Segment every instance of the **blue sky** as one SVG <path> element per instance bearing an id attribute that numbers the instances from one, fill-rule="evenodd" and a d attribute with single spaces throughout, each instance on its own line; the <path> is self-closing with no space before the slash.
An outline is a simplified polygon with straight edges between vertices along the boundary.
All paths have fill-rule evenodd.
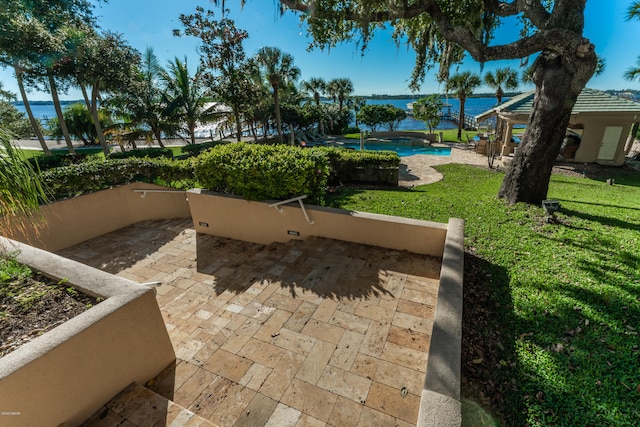
<path id="1" fill-rule="evenodd" d="M 240 0 L 227 0 L 227 7 L 231 9 L 230 17 L 235 20 L 238 27 L 248 31 L 249 37 L 245 43 L 246 54 L 253 55 L 261 46 L 275 46 L 293 55 L 295 63 L 301 70 L 301 80 L 319 76 L 327 80 L 346 77 L 353 81 L 356 95 L 387 94 L 410 94 L 408 83 L 415 59 L 414 53 L 405 46 L 397 48 L 388 33 L 378 33 L 363 56 L 354 41 L 328 51 L 307 51 L 308 39 L 297 15 L 290 12 L 281 17 L 277 11 L 277 0 L 248 0 L 243 10 L 239 7 Z M 142 52 L 149 46 L 153 47 L 163 65 L 176 56 L 188 58 L 189 66 L 194 70 L 198 63 L 197 40 L 190 37 L 177 38 L 172 35 L 173 28 L 182 28 L 178 18 L 181 13 L 192 13 L 198 5 L 215 10 L 218 15 L 220 10 L 206 0 L 109 0 L 109 3 L 97 6 L 95 12 L 103 29 L 123 34 L 132 46 Z M 635 41 L 640 33 L 640 21 L 626 22 L 625 15 L 629 0 L 588 0 L 586 13 L 585 34 L 596 46 L 597 53 L 606 60 L 606 70 L 601 76 L 593 77 L 588 86 L 597 89 L 640 89 L 640 83 L 626 81 L 623 77 L 624 71 L 635 64 L 640 52 L 640 48 Z M 8 90 L 18 93 L 12 71 L 0 68 L 0 80 Z M 439 86 L 431 71 L 421 88 L 420 93 L 442 92 L 443 88 Z M 513 25 L 504 24 L 497 36 L 501 42 L 517 39 L 517 31 Z M 485 64 L 484 72 L 506 66 L 518 68 L 520 61 L 497 61 Z M 481 73 L 479 64 L 468 57 L 459 69 Z M 49 94 L 32 91 L 29 96 L 33 100 L 50 100 Z M 62 99 L 81 99 L 78 92 L 71 90 Z M 490 92 L 488 88 L 482 87 L 476 92 Z M 519 90 L 530 90 L 531 86 L 521 86 Z"/>

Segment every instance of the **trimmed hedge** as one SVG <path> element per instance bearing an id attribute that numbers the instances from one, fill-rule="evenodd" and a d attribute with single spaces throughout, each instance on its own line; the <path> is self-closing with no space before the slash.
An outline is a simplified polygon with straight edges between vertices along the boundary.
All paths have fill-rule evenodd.
<path id="1" fill-rule="evenodd" d="M 208 190 L 235 194 L 251 200 L 283 200 L 305 194 L 309 196 L 309 203 L 322 204 L 329 171 L 326 154 L 318 151 L 283 145 L 261 145 L 245 143 L 231 143 L 215 147 L 196 158 L 194 162 L 194 170 L 197 181 Z"/>
<path id="2" fill-rule="evenodd" d="M 309 203 L 323 204 L 327 183 L 335 184 L 352 182 L 358 175 L 355 171 L 361 170 L 377 172 L 397 168 L 400 162 L 398 155 L 391 151 L 373 152 L 324 147 L 302 148 L 285 145 L 263 145 L 247 143 L 231 143 L 218 145 L 196 157 L 184 160 L 174 160 L 163 158 L 136 158 L 96 160 L 42 171 L 43 182 L 51 192 L 50 196 L 55 199 L 71 197 L 137 181 L 148 182 L 175 188 L 192 188 L 198 185 L 209 190 L 238 195 L 253 200 L 281 200 L 305 194 L 309 196 Z"/>
<path id="3" fill-rule="evenodd" d="M 196 156 L 200 154 L 204 151 L 210 148 L 214 147 L 218 145 L 223 144 L 223 142 L 203 142 L 205 143 L 193 144 L 189 144 L 185 145 L 181 148 L 181 152 L 187 154 L 191 156 Z"/>
<path id="4" fill-rule="evenodd" d="M 42 173 L 43 183 L 50 192 L 50 196 L 57 199 L 72 197 L 85 193 L 104 189 L 137 181 L 156 183 L 170 187 L 181 188 L 190 188 L 194 186 L 192 163 L 188 161 L 177 161 L 166 159 L 149 159 L 129 158 L 127 159 L 110 159 L 83 163 L 49 170 Z"/>
<path id="5" fill-rule="evenodd" d="M 167 148 L 153 147 L 148 148 L 136 149 L 125 151 L 117 152 L 113 152 L 109 154 L 109 159 L 122 159 L 134 157 L 137 158 L 158 158 L 162 157 L 170 159 L 173 158 L 173 153 L 171 149 Z"/>
<path id="6" fill-rule="evenodd" d="M 84 162 L 87 158 L 86 154 L 53 154 L 49 155 L 45 155 L 29 158 L 28 162 L 32 165 L 35 170 L 45 171 L 51 169 L 67 166 Z"/>
<path id="7" fill-rule="evenodd" d="M 363 151 L 331 147 L 315 147 L 310 150 L 315 150 L 326 154 L 329 160 L 330 170 L 329 184 L 335 185 L 352 182 L 353 171 L 357 169 L 397 169 L 400 164 L 400 159 L 397 153 L 393 151 Z"/>

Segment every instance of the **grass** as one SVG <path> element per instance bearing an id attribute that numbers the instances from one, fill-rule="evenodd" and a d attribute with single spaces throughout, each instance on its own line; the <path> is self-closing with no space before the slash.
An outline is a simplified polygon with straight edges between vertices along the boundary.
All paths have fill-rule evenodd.
<path id="1" fill-rule="evenodd" d="M 489 297 L 483 302 L 488 320 L 465 318 L 465 325 L 472 324 L 465 332 L 493 345 L 488 349 L 467 349 L 463 367 L 474 378 L 466 393 L 468 399 L 480 403 L 506 425 L 556 426 L 615 426 L 638 425 L 640 418 L 640 280 L 640 174 L 617 178 L 614 186 L 596 180 L 553 175 L 548 196 L 561 201 L 556 223 L 547 223 L 540 208 L 522 204 L 508 206 L 495 197 L 504 174 L 463 165 L 447 165 L 436 168 L 445 175 L 441 182 L 408 190 L 368 190 L 348 188 L 332 196 L 329 202 L 334 207 L 444 222 L 451 216 L 465 219 L 466 270 L 473 264 L 481 267 L 471 275 L 465 275 L 465 280 L 476 281 Z M 473 297 L 465 292 L 465 310 Z"/>

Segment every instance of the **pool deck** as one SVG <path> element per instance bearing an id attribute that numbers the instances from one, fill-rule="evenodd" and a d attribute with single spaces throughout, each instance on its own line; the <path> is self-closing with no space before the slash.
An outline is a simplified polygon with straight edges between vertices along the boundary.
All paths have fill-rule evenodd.
<path id="1" fill-rule="evenodd" d="M 433 167 L 434 166 L 452 163 L 485 166 L 487 165 L 487 157 L 472 150 L 464 149 L 465 144 L 447 143 L 438 143 L 432 145 L 435 147 L 451 147 L 451 154 L 448 156 L 438 156 L 418 154 L 400 158 L 399 185 L 405 187 L 410 187 L 434 183 L 443 179 L 443 175 L 436 171 Z"/>

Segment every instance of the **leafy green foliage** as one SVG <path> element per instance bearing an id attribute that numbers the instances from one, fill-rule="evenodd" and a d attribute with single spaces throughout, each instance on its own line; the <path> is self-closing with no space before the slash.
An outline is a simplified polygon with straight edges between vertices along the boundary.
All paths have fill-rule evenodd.
<path id="1" fill-rule="evenodd" d="M 171 159 L 173 156 L 173 151 L 168 148 L 148 147 L 150 148 L 135 149 L 126 151 L 116 152 L 112 152 L 109 156 L 109 158 L 114 159 L 122 159 L 134 157 L 139 158 L 157 158 L 161 157 Z"/>
<path id="2" fill-rule="evenodd" d="M 40 200 L 46 200 L 46 193 L 36 172 L 25 160 L 21 152 L 11 145 L 9 135 L 0 127 L 0 216 L 12 219 L 6 222 L 13 228 L 20 228 L 33 223 L 31 219 L 34 213 L 38 209 Z"/>
<path id="3" fill-rule="evenodd" d="M 236 28 L 234 21 L 224 17 L 224 12 L 221 19 L 216 19 L 214 12 L 197 6 L 195 14 L 189 15 L 180 15 L 180 20 L 185 28 L 184 35 L 198 37 L 201 41 L 198 48 L 201 55 L 200 60 L 205 80 L 218 100 L 231 107 L 232 115 L 226 114 L 233 117 L 237 129 L 242 129 L 242 116 L 252 102 L 251 98 L 255 93 L 247 67 L 243 41 L 249 36 L 246 31 Z M 237 140 L 240 141 L 241 134 L 237 131 Z M 174 35 L 180 35 L 179 31 L 175 30 Z"/>
<path id="4" fill-rule="evenodd" d="M 640 222 L 640 178 L 636 173 L 617 178 L 614 186 L 595 180 L 552 175 L 549 196 L 561 201 L 556 223 L 547 223 L 541 208 L 521 203 L 509 206 L 494 196 L 504 174 L 461 165 L 445 165 L 436 168 L 445 175 L 443 181 L 409 190 L 382 191 L 347 189 L 331 197 L 327 204 L 340 208 L 442 222 L 453 216 L 465 219 L 465 268 L 475 267 L 464 279 L 476 281 L 488 296 L 486 300 L 475 302 L 476 294 L 465 294 L 465 312 L 469 305 L 478 304 L 487 317 L 468 319 L 469 329 L 464 334 L 473 334 L 477 341 L 490 344 L 478 349 L 471 347 L 463 365 L 465 370 L 476 375 L 474 384 L 480 392 L 467 396 L 483 401 L 490 411 L 500 417 L 503 425 L 523 426 L 633 425 L 637 423 L 640 404 L 638 365 L 640 342 L 637 320 L 640 316 L 640 259 L 638 253 Z"/>
<path id="5" fill-rule="evenodd" d="M 413 103 L 413 113 L 415 118 L 424 122 L 432 134 L 433 132 L 440 122 L 440 115 L 443 104 L 442 98 L 438 95 L 434 94 L 425 98 L 421 98 Z"/>
<path id="6" fill-rule="evenodd" d="M 110 159 L 99 161 L 87 162 L 49 170 L 42 173 L 42 179 L 47 185 L 56 199 L 76 196 L 85 193 L 104 189 L 137 181 L 156 183 L 171 187 L 181 188 L 194 186 L 192 164 L 188 161 L 176 161 L 162 158 L 152 159 L 147 158 L 143 159 L 133 157 L 125 159 Z"/>
<path id="7" fill-rule="evenodd" d="M 164 95 L 168 97 L 167 107 L 165 112 L 173 124 L 187 133 L 190 138 L 190 143 L 195 143 L 195 129 L 198 124 L 209 121 L 217 113 L 209 111 L 206 104 L 211 100 L 206 88 L 205 87 L 201 67 L 198 68 L 195 75 L 191 76 L 189 70 L 186 56 L 183 61 L 176 57 L 173 61 L 169 63 L 166 72 L 163 73 L 163 80 L 165 81 L 167 90 Z"/>
<path id="8" fill-rule="evenodd" d="M 203 151 L 221 144 L 221 142 L 215 141 L 208 142 L 195 144 L 191 144 L 185 145 L 181 147 L 181 152 L 187 154 L 191 156 L 197 156 Z"/>
<path id="9" fill-rule="evenodd" d="M 258 67 L 260 75 L 268 82 L 272 89 L 277 129 L 280 143 L 283 143 L 280 107 L 280 92 L 285 89 L 290 82 L 295 82 L 301 74 L 300 69 L 294 65 L 292 56 L 275 47 L 266 46 L 259 49 L 253 60 L 254 64 Z"/>
<path id="10" fill-rule="evenodd" d="M 0 100 L 0 126 L 12 134 L 19 138 L 23 138 L 31 136 L 33 134 L 33 130 L 29 121 L 23 112 L 18 111 L 16 107 L 8 101 Z"/>
<path id="11" fill-rule="evenodd" d="M 282 145 L 261 145 L 241 143 L 233 143 L 218 146 L 200 155 L 194 162 L 194 172 L 199 183 L 206 189 L 239 195 L 251 200 L 265 200 L 270 199 L 281 200 L 305 194 L 309 196 L 311 203 L 323 204 L 324 190 L 329 172 L 328 164 L 326 156 L 317 151 Z"/>
<path id="12" fill-rule="evenodd" d="M 329 185 L 336 185 L 354 182 L 354 174 L 358 169 L 362 169 L 370 171 L 381 169 L 397 169 L 400 163 L 400 159 L 396 152 L 390 151 L 365 151 L 328 147 L 315 147 L 311 149 L 324 153 L 328 157 L 330 168 Z"/>
<path id="13" fill-rule="evenodd" d="M 372 131 L 376 131 L 380 125 L 386 124 L 390 131 L 394 131 L 397 126 L 406 116 L 406 112 L 402 109 L 391 104 L 381 105 L 369 104 L 371 105 L 364 105 L 358 113 L 357 117 L 358 121 L 368 126 Z"/>
<path id="14" fill-rule="evenodd" d="M 15 257 L 10 254 L 3 254 L 0 258 L 0 283 L 5 284 L 9 281 L 13 279 L 18 279 L 32 276 L 32 271 L 26 266 L 18 262 Z"/>
<path id="15" fill-rule="evenodd" d="M 93 145 L 97 144 L 97 134 L 90 111 L 87 106 L 81 103 L 77 103 L 66 107 L 63 111 L 63 117 L 70 135 L 75 138 L 80 140 L 86 145 Z M 62 138 L 63 134 L 57 116 L 48 120 L 47 125 L 50 134 L 55 138 Z M 104 111 L 99 110 L 98 114 L 102 128 L 106 127 L 109 123 L 108 118 Z"/>
<path id="16" fill-rule="evenodd" d="M 502 103 L 502 97 L 504 96 L 505 90 L 510 91 L 515 90 L 519 84 L 517 71 L 508 67 L 504 68 L 499 68 L 492 72 L 490 71 L 485 74 L 484 79 L 486 85 L 496 90 L 496 96 L 498 105 Z"/>
<path id="17" fill-rule="evenodd" d="M 61 167 L 83 162 L 87 159 L 87 155 L 83 154 L 79 154 L 71 155 L 66 153 L 64 154 L 59 154 L 55 154 L 38 156 L 29 158 L 28 161 L 34 169 L 36 169 L 42 172 L 54 168 Z"/>

